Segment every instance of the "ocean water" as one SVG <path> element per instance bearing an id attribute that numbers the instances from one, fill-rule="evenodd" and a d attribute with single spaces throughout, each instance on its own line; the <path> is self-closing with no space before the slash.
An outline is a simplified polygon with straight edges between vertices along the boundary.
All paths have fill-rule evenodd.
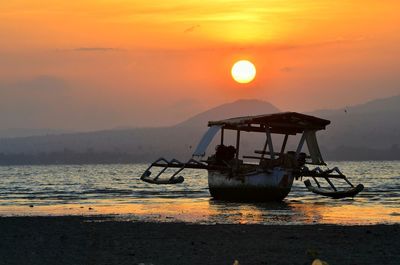
<path id="1" fill-rule="evenodd" d="M 143 164 L 117 165 L 71 165 L 49 166 L 12 166 L 0 167 L 0 216 L 82 215 L 91 216 L 101 215 L 106 217 L 125 220 L 156 221 L 163 222 L 178 221 L 209 224 L 222 223 L 296 224 L 306 224 L 323 223 L 347 225 L 354 224 L 400 223 L 400 161 L 337 162 L 333 161 L 328 163 L 331 166 L 338 166 L 354 185 L 361 183 L 366 187 L 357 197 L 336 200 L 320 196 L 309 192 L 301 181 L 296 181 L 288 197 L 281 203 L 234 203 L 211 200 L 208 190 L 206 170 L 187 170 L 182 174 L 185 178 L 185 182 L 177 185 L 152 185 L 139 180 L 140 175 L 147 166 Z M 334 182 L 340 187 L 340 183 Z"/>

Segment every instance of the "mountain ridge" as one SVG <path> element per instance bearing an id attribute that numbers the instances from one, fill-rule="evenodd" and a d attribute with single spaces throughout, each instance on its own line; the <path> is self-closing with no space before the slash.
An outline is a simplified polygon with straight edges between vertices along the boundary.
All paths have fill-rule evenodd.
<path id="1" fill-rule="evenodd" d="M 209 120 L 219 120 L 234 117 L 255 115 L 266 114 L 270 113 L 279 112 L 280 110 L 272 104 L 266 101 L 255 99 L 242 99 L 236 101 L 219 105 L 210 109 L 197 114 L 175 125 L 179 127 L 186 126 L 205 126 Z"/>
<path id="2" fill-rule="evenodd" d="M 45 163 L 49 161 L 54 161 L 48 163 L 67 163 L 69 158 L 76 157 L 74 161 L 87 161 L 95 163 L 128 162 L 146 162 L 157 158 L 161 156 L 185 159 L 191 155 L 193 148 L 207 129 L 207 121 L 240 116 L 263 114 L 270 112 L 279 112 L 278 108 L 267 102 L 259 100 L 242 100 L 221 105 L 196 115 L 176 125 L 166 127 L 123 129 L 118 130 L 112 129 L 100 131 L 15 138 L 0 138 L 0 164 L 25 163 Z M 308 113 L 322 118 L 327 118 L 332 121 L 326 130 L 318 133 L 321 148 L 328 159 L 356 159 L 360 158 L 383 159 L 400 159 L 400 124 L 397 119 L 400 114 L 400 96 L 396 96 L 385 99 L 381 99 L 350 107 L 346 111 L 338 109 L 330 112 L 317 111 Z M 76 159 L 79 154 L 85 154 L 83 160 Z M 365 108 L 372 111 L 361 111 Z M 233 114 L 229 110 L 236 110 Z M 56 161 L 53 157 L 59 157 Z"/>
<path id="3" fill-rule="evenodd" d="M 384 110 L 385 111 L 400 111 L 400 94 L 392 96 L 388 97 L 370 100 L 366 102 L 350 106 L 345 106 L 340 108 L 328 109 L 319 109 L 308 112 L 312 115 L 314 114 L 328 116 L 332 114 L 343 113 L 349 113 L 354 111 L 358 113 L 364 110 L 364 115 L 366 112 L 375 112 Z"/>

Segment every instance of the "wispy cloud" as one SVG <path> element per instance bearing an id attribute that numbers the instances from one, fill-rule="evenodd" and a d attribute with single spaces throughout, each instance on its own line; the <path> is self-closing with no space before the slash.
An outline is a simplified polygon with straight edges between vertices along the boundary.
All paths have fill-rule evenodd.
<path id="1" fill-rule="evenodd" d="M 71 51 L 84 52 L 108 52 L 119 51 L 123 51 L 122 49 L 109 47 L 78 47 L 80 48 L 71 49 Z"/>
<path id="2" fill-rule="evenodd" d="M 319 48 L 328 48 L 332 46 L 341 45 L 346 45 L 368 41 L 373 39 L 373 37 L 365 36 L 358 36 L 360 37 L 349 38 L 339 37 L 318 41 L 311 42 L 275 43 L 266 43 L 258 45 L 234 45 L 220 46 L 198 47 L 189 47 L 172 49 L 170 48 L 162 49 L 158 48 L 156 49 L 152 48 L 146 49 L 135 49 L 130 51 L 140 53 L 163 54 L 167 53 L 172 54 L 183 54 L 189 52 L 218 52 L 222 51 L 229 52 L 268 52 L 296 50 Z M 288 68 L 284 70 L 288 72 Z M 296 70 L 292 68 L 291 70 Z M 190 28 L 186 29 L 189 30 Z"/>
<path id="3" fill-rule="evenodd" d="M 318 47 L 329 46 L 339 44 L 343 44 L 360 42 L 370 40 L 371 38 L 372 37 L 360 36 L 359 37 L 351 38 L 338 37 L 333 39 L 328 39 L 324 41 L 307 43 L 289 44 L 285 44 L 273 46 L 273 44 L 271 47 L 277 50 L 287 50 L 294 49 L 309 48 Z"/>
<path id="4" fill-rule="evenodd" d="M 185 33 L 190 33 L 194 31 L 195 29 L 200 27 L 200 25 L 196 24 L 198 25 L 194 25 L 190 27 L 185 29 L 184 32 Z"/>
<path id="5" fill-rule="evenodd" d="M 291 72 L 295 70 L 297 68 L 294 67 L 287 66 L 280 68 L 280 71 L 283 72 Z"/>

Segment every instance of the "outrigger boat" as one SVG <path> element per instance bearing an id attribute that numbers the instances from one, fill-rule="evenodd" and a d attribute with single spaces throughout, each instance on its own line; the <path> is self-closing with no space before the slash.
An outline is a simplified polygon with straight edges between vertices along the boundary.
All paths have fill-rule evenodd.
<path id="1" fill-rule="evenodd" d="M 141 176 L 141 180 L 153 184 L 178 184 L 183 182 L 184 178 L 179 174 L 186 169 L 203 169 L 208 171 L 208 185 L 211 196 L 215 199 L 235 201 L 281 201 L 287 196 L 292 187 L 293 181 L 306 177 L 305 184 L 308 190 L 317 194 L 334 198 L 354 197 L 365 187 L 361 184 L 354 186 L 337 167 L 324 170 L 320 166 L 326 166 L 321 154 L 315 133 L 320 130 L 324 130 L 331 121 L 311 116 L 294 112 L 281 113 L 232 118 L 218 121 L 208 121 L 209 128 L 201 140 L 190 159 L 185 163 L 181 162 L 176 159 L 168 160 L 164 158 L 159 158 L 148 167 Z M 255 155 L 239 156 L 241 132 L 255 132 L 265 134 L 265 142 L 261 150 L 254 150 Z M 236 131 L 236 147 L 224 145 L 224 133 L 227 129 Z M 220 143 L 216 148 L 216 153 L 204 160 L 207 148 L 218 133 L 220 133 Z M 295 151 L 286 151 L 289 136 L 293 136 L 298 134 L 302 134 Z M 272 141 L 272 134 L 281 134 L 283 139 L 280 150 L 276 151 Z M 350 187 L 340 190 L 333 184 L 332 179 L 343 180 Z M 154 167 L 161 167 L 159 173 L 152 178 L 150 170 Z M 172 175 L 167 178 L 163 177 L 169 168 L 177 169 Z M 321 186 L 320 179 L 325 180 L 329 187 L 325 188 Z M 243 159 L 255 159 L 256 163 L 244 162 Z M 306 143 L 309 154 L 301 152 Z M 310 179 L 314 181 L 316 186 L 312 185 Z M 310 169 L 310 165 L 315 168 Z"/>

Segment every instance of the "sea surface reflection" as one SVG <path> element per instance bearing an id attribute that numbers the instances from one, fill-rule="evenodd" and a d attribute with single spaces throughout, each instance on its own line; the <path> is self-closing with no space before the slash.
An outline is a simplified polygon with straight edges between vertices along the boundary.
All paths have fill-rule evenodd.
<path id="1" fill-rule="evenodd" d="M 184 222 L 210 224 L 222 223 L 227 224 L 340 224 L 344 225 L 359 224 L 400 223 L 400 161 L 374 162 L 331 162 L 330 164 L 338 165 L 354 184 L 363 183 L 366 188 L 357 198 L 334 200 L 309 193 L 301 181 L 295 183 L 289 196 L 282 203 L 236 203 L 217 201 L 210 199 L 207 187 L 206 172 L 195 170 L 188 171 L 185 182 L 179 185 L 170 185 L 156 186 L 141 182 L 138 177 L 146 165 L 96 165 L 74 166 L 38 166 L 0 167 L 0 216 L 48 216 L 68 215 L 103 216 L 110 218 L 131 221 Z"/>

